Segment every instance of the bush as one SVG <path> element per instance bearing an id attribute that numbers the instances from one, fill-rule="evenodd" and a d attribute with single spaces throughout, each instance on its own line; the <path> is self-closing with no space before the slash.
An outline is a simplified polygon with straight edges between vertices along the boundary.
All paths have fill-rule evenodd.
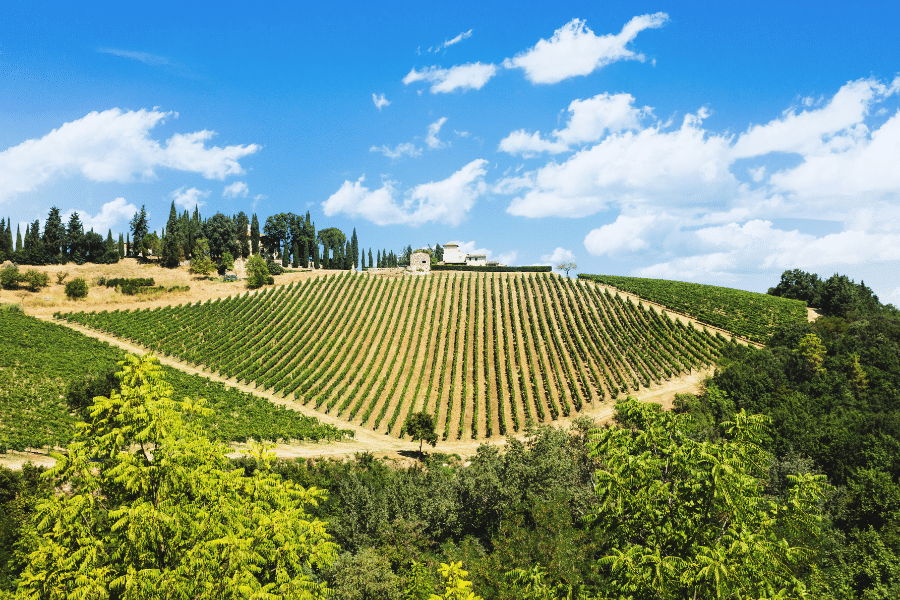
<path id="1" fill-rule="evenodd" d="M 25 283 L 30 291 L 35 292 L 48 285 L 49 279 L 48 274 L 32 269 L 30 269 L 23 274 L 19 276 L 19 283 Z"/>
<path id="2" fill-rule="evenodd" d="M 20 304 L 16 303 L 5 303 L 0 305 L 0 311 L 10 312 L 23 313 L 24 312 Z"/>
<path id="3" fill-rule="evenodd" d="M 224 275 L 226 271 L 234 269 L 234 259 L 230 252 L 226 251 L 221 258 L 218 265 L 218 272 L 220 275 Z"/>
<path id="4" fill-rule="evenodd" d="M 17 289 L 19 280 L 19 272 L 17 267 L 13 265 L 10 265 L 0 270 L 0 285 L 4 289 Z"/>
<path id="5" fill-rule="evenodd" d="M 247 287 L 253 289 L 258 288 L 264 285 L 274 283 L 274 278 L 270 275 L 265 262 L 259 255 L 253 255 L 246 261 L 247 283 Z"/>
<path id="6" fill-rule="evenodd" d="M 265 264 L 270 275 L 282 275 L 285 271 L 284 267 L 275 262 L 271 260 Z"/>
<path id="7" fill-rule="evenodd" d="M 68 275 L 68 272 L 57 272 L 56 275 L 58 284 L 61 285 L 63 284 Z"/>
<path id="8" fill-rule="evenodd" d="M 70 299 L 78 299 L 87 297 L 88 293 L 88 286 L 86 281 L 82 278 L 77 278 L 65 284 L 65 294 Z"/>

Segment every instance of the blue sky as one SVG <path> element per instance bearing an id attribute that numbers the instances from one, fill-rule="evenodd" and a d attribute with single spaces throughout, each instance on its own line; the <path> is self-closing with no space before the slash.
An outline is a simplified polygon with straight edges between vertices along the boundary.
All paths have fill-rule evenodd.
<path id="1" fill-rule="evenodd" d="M 44 218 L 52 205 L 78 213 L 99 231 L 124 231 L 134 210 L 146 205 L 154 228 L 162 226 L 171 202 L 211 214 L 310 212 L 318 227 L 356 228 L 362 247 L 394 249 L 453 241 L 513 265 L 573 260 L 582 272 L 671 278 L 764 291 L 789 267 L 862 279 L 884 300 L 900 304 L 900 38 L 896 34 L 898 3 L 758 2 L 738 8 L 722 2 L 516 3 L 286 3 L 254 8 L 245 3 L 41 3 L 10 1 L 0 22 L 0 214 L 21 223 Z"/>

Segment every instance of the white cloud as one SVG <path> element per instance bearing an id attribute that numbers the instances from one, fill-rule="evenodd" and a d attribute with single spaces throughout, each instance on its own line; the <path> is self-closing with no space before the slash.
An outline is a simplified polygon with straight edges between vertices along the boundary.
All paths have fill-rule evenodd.
<path id="1" fill-rule="evenodd" d="M 660 123 L 640 131 L 611 134 L 594 146 L 581 150 L 562 163 L 551 162 L 533 172 L 498 182 L 494 190 L 526 191 L 513 199 L 507 210 L 510 214 L 535 218 L 548 216 L 583 217 L 603 210 L 611 203 L 623 204 L 657 202 L 671 203 L 686 202 L 710 202 L 722 194 L 733 192 L 737 182 L 728 170 L 727 154 L 729 138 L 707 134 L 700 125 L 708 113 L 702 109 L 695 115 L 686 115 L 679 129 L 667 132 Z"/>
<path id="2" fill-rule="evenodd" d="M 595 70 L 621 60 L 646 60 L 643 55 L 627 49 L 626 45 L 633 40 L 640 31 L 650 28 L 660 28 L 668 19 L 668 15 L 662 12 L 649 15 L 636 16 L 625 25 L 619 34 L 597 36 L 585 25 L 585 21 L 576 18 L 554 32 L 553 37 L 549 40 L 542 39 L 532 48 L 504 61 L 503 66 L 507 68 L 521 68 L 525 70 L 526 78 L 533 83 L 555 83 L 571 77 L 587 75 Z"/>
<path id="3" fill-rule="evenodd" d="M 445 41 L 437 46 L 433 49 L 429 48 L 428 52 L 437 52 L 450 46 L 459 43 L 459 42 L 472 36 L 474 30 L 470 29 L 469 31 L 463 32 L 459 34 L 453 38 Z"/>
<path id="4" fill-rule="evenodd" d="M 195 207 L 202 207 L 205 203 L 200 199 L 209 197 L 211 191 L 202 191 L 194 187 L 185 190 L 186 186 L 182 186 L 170 194 L 176 205 L 187 210 L 191 210 Z"/>
<path id="5" fill-rule="evenodd" d="M 223 196 L 236 197 L 240 196 L 245 197 L 248 195 L 249 189 L 246 183 L 241 181 L 237 181 L 223 188 Z"/>
<path id="6" fill-rule="evenodd" d="M 604 225 L 589 232 L 585 238 L 584 245 L 590 254 L 599 256 L 604 254 L 611 255 L 616 252 L 623 251 L 635 252 L 649 247 L 649 243 L 642 236 L 655 221 L 657 217 L 653 215 L 630 216 L 619 215 L 615 222 Z"/>
<path id="7" fill-rule="evenodd" d="M 163 66 L 173 64 L 165 57 L 152 54 L 147 52 L 131 51 L 109 48 L 98 48 L 97 52 L 135 60 L 151 66 Z"/>
<path id="8" fill-rule="evenodd" d="M 80 175 L 94 182 L 128 182 L 138 179 L 153 179 L 157 169 L 162 167 L 197 173 L 210 180 L 245 173 L 238 160 L 261 149 L 256 144 L 206 147 L 206 141 L 216 134 L 209 131 L 173 135 L 164 145 L 150 138 L 150 130 L 175 113 L 154 110 L 124 111 L 117 108 L 101 112 L 93 112 L 78 120 L 67 123 L 38 139 L 30 139 L 0 153 L 0 202 L 22 193 L 30 192 L 54 178 Z"/>
<path id="9" fill-rule="evenodd" d="M 363 185 L 364 176 L 355 182 L 345 181 L 339 190 L 322 203 L 325 215 L 331 216 L 341 213 L 353 217 L 364 218 L 378 225 L 400 224 L 419 225 L 429 222 L 438 222 L 456 226 L 461 223 L 469 211 L 474 207 L 475 200 L 488 189 L 482 180 L 486 172 L 487 160 L 477 158 L 446 179 L 418 185 L 402 195 L 402 201 L 397 198 L 399 194 L 391 181 L 385 181 L 380 189 L 371 190 Z"/>
<path id="10" fill-rule="evenodd" d="M 502 253 L 497 256 L 497 261 L 503 265 L 512 266 L 516 264 L 518 252 L 514 250 L 508 252 Z"/>
<path id="11" fill-rule="evenodd" d="M 827 105 L 815 110 L 805 110 L 798 114 L 792 110 L 786 111 L 780 119 L 776 119 L 764 125 L 752 126 L 737 139 L 733 149 L 733 157 L 738 158 L 760 155 L 775 151 L 800 153 L 805 156 L 826 154 L 852 144 L 855 140 L 869 132 L 866 127 L 858 128 L 867 114 L 873 101 L 891 95 L 896 90 L 872 79 L 849 82 L 838 91 Z M 834 135 L 842 131 L 844 135 Z"/>
<path id="12" fill-rule="evenodd" d="M 64 224 L 67 223 L 73 212 L 77 212 L 85 231 L 93 229 L 97 233 L 103 233 L 122 223 L 128 223 L 138 210 L 136 206 L 127 202 L 124 198 L 120 197 L 112 201 L 105 203 L 97 215 L 91 216 L 87 211 L 75 209 L 69 210 L 61 214 L 61 218 Z"/>
<path id="13" fill-rule="evenodd" d="M 447 93 L 459 89 L 465 91 L 471 89 L 481 89 L 495 74 L 497 70 L 496 65 L 477 62 L 451 67 L 449 70 L 434 66 L 418 71 L 414 68 L 402 80 L 405 85 L 418 81 L 427 81 L 433 84 L 429 90 L 433 93 Z"/>
<path id="14" fill-rule="evenodd" d="M 412 143 L 407 142 L 399 144 L 393 149 L 385 145 L 379 147 L 375 146 L 370 147 L 370 152 L 378 152 L 391 159 L 398 159 L 405 155 L 412 157 L 417 157 L 421 155 L 422 150 L 418 148 Z"/>
<path id="15" fill-rule="evenodd" d="M 574 262 L 576 258 L 573 252 L 567 249 L 560 247 L 556 247 L 552 253 L 543 255 L 540 257 L 542 262 L 555 268 L 559 264 L 563 262 Z"/>
<path id="16" fill-rule="evenodd" d="M 615 94 L 602 93 L 585 100 L 573 100 L 567 109 L 571 115 L 564 129 L 551 132 L 556 141 L 542 139 L 539 132 L 529 135 L 523 130 L 515 131 L 500 142 L 499 150 L 513 154 L 520 154 L 527 156 L 543 152 L 558 153 L 566 151 L 573 145 L 600 140 L 606 133 L 640 129 L 640 119 L 652 112 L 648 106 L 638 109 L 634 107 L 634 97 L 627 93 Z"/>
<path id="17" fill-rule="evenodd" d="M 383 93 L 377 96 L 373 92 L 372 96 L 373 102 L 378 110 L 381 111 L 382 108 L 391 104 L 391 102 L 386 99 Z"/>
<path id="18" fill-rule="evenodd" d="M 437 136 L 443 124 L 447 121 L 447 117 L 442 117 L 428 126 L 428 130 L 425 141 L 428 146 L 433 149 L 437 149 L 442 147 L 446 144 L 440 140 Z"/>
<path id="19" fill-rule="evenodd" d="M 729 254 L 723 253 L 712 253 L 710 254 L 684 257 L 638 269 L 632 274 L 641 277 L 676 280 L 684 281 L 718 279 L 728 279 L 732 278 L 731 270 L 735 265 L 733 257 Z"/>

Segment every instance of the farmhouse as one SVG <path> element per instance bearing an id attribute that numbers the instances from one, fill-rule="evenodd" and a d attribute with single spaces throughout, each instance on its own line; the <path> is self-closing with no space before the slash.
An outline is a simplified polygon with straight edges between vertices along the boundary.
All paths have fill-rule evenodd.
<path id="1" fill-rule="evenodd" d="M 504 266 L 495 261 L 487 261 L 487 256 L 484 254 L 465 254 L 459 248 L 458 244 L 452 243 L 444 244 L 443 264 L 452 265 L 481 266 Z"/>
<path id="2" fill-rule="evenodd" d="M 431 258 L 429 254 L 424 252 L 416 252 L 411 255 L 410 260 L 409 270 L 415 272 L 420 272 L 429 273 L 431 269 Z"/>

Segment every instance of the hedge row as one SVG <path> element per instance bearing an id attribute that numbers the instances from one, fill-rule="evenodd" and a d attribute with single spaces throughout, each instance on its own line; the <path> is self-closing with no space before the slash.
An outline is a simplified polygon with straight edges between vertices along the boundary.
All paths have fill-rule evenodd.
<path id="1" fill-rule="evenodd" d="M 462 271 L 485 272 L 551 272 L 553 267 L 547 266 L 481 266 L 459 265 L 431 265 L 431 271 Z"/>
<path id="2" fill-rule="evenodd" d="M 154 286 L 156 281 L 152 278 L 114 278 L 106 279 L 101 276 L 98 280 L 98 285 L 105 285 L 106 287 L 129 286 L 139 287 L 148 286 Z"/>

